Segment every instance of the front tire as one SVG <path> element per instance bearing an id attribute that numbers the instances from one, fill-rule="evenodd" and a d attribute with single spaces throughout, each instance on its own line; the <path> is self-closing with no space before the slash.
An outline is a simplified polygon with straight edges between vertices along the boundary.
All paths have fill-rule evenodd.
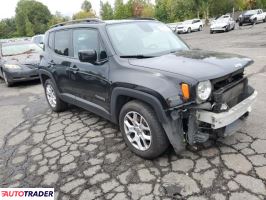
<path id="1" fill-rule="evenodd" d="M 257 23 L 257 18 L 255 18 L 253 22 L 253 25 L 256 25 Z"/>
<path id="2" fill-rule="evenodd" d="M 49 79 L 47 80 L 46 81 L 44 85 L 45 93 L 45 94 L 47 101 L 51 109 L 55 112 L 61 112 L 66 110 L 67 108 L 67 103 L 63 102 L 59 97 L 55 89 L 56 88 L 53 82 Z"/>
<path id="3" fill-rule="evenodd" d="M 157 157 L 164 153 L 169 146 L 169 142 L 167 137 L 156 116 L 156 114 L 151 107 L 144 103 L 140 101 L 135 100 L 125 104 L 121 110 L 119 117 L 119 123 L 121 132 L 125 142 L 131 151 L 143 158 L 148 159 L 152 159 Z"/>
<path id="4" fill-rule="evenodd" d="M 265 24 L 266 20 L 266 15 L 263 21 Z"/>
<path id="5" fill-rule="evenodd" d="M 202 29 L 203 29 L 201 25 L 200 24 L 198 31 L 202 31 Z"/>
<path id="6" fill-rule="evenodd" d="M 3 70 L 3 78 L 5 82 L 5 85 L 8 87 L 10 87 L 14 84 L 8 80 L 5 72 Z"/>
<path id="7" fill-rule="evenodd" d="M 188 28 L 187 33 L 191 33 L 191 28 Z"/>

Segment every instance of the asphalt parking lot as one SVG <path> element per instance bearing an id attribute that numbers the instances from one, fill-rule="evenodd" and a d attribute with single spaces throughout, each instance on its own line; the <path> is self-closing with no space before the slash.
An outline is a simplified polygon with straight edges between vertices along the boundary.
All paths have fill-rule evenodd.
<path id="1" fill-rule="evenodd" d="M 266 80 L 266 23 L 254 27 L 246 26 L 231 32 L 210 35 L 207 27 L 202 32 L 180 35 L 193 48 L 198 48 L 240 54 L 253 58 L 255 63 L 246 70 L 251 83 L 259 93 L 257 100 L 246 124 L 238 133 L 230 137 L 219 141 L 212 147 L 196 152 L 186 151 L 177 156 L 170 148 L 162 157 L 152 161 L 144 160 L 131 153 L 125 145 L 117 127 L 102 118 L 81 109 L 71 107 L 69 111 L 58 114 L 51 112 L 44 97 L 42 86 L 37 82 L 24 83 L 7 89 L 1 79 L 0 84 L 0 187 L 54 187 L 56 192 L 56 199 L 64 200 L 115 199 L 147 199 L 183 199 L 196 200 L 211 199 L 222 200 L 226 199 L 235 200 L 249 200 L 266 199 L 266 108 L 265 104 L 266 94 L 265 86 Z"/>

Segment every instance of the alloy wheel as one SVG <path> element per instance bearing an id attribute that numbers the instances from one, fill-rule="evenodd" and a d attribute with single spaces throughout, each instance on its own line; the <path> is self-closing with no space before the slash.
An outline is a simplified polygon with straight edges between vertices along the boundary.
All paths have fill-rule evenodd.
<path id="1" fill-rule="evenodd" d="M 147 122 L 144 117 L 140 114 L 134 111 L 131 111 L 127 113 L 124 118 L 124 128 L 127 138 L 129 141 L 134 147 L 135 148 L 141 151 L 145 151 L 148 150 L 151 145 L 152 139 L 151 130 Z"/>
<path id="2" fill-rule="evenodd" d="M 46 87 L 46 93 L 47 99 L 49 103 L 53 108 L 56 107 L 57 102 L 56 101 L 56 97 L 55 92 L 53 88 L 49 83 Z"/>

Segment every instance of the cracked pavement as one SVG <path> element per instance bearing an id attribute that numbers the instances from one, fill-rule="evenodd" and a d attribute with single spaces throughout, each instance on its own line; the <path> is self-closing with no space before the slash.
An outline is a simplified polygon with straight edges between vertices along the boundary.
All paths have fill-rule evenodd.
<path id="1" fill-rule="evenodd" d="M 266 135 L 265 80 L 266 41 L 265 36 L 266 24 L 260 24 L 251 29 L 245 27 L 229 33 L 209 35 L 207 29 L 200 33 L 195 33 L 180 36 L 193 47 L 213 50 L 237 53 L 251 57 L 255 60 L 255 64 L 247 70 L 251 83 L 258 90 L 259 95 L 252 112 L 244 127 L 236 135 L 220 140 L 213 146 L 196 152 L 186 151 L 177 156 L 171 148 L 161 157 L 152 161 L 141 159 L 129 151 L 122 139 L 118 127 L 93 114 L 78 108 L 72 107 L 67 111 L 59 114 L 50 111 L 45 100 L 42 87 L 37 83 L 25 83 L 13 88 L 6 88 L 1 80 L 0 85 L 0 107 L 1 111 L 0 122 L 0 187 L 54 187 L 56 192 L 56 199 L 64 200 L 115 199 L 147 199 L 178 199 L 199 200 L 203 199 L 224 200 L 261 200 L 266 199 Z"/>

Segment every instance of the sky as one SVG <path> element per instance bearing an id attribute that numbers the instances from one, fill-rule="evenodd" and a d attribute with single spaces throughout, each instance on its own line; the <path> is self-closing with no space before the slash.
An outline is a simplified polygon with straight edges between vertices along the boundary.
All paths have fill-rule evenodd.
<path id="1" fill-rule="evenodd" d="M 84 0 L 36 0 L 40 2 L 41 2 L 47 6 L 53 15 L 57 11 L 58 11 L 64 15 L 73 17 L 72 16 L 73 14 L 77 12 L 81 9 L 81 5 Z M 7 18 L 9 18 L 15 16 L 15 11 L 16 5 L 19 0 L 1 0 L 0 7 L 0 19 Z M 96 11 L 97 15 L 99 15 L 100 5 L 100 0 L 90 0 L 91 3 L 94 10 Z M 115 0 L 103 0 L 103 2 L 104 2 L 108 1 L 113 7 L 114 1 Z"/>

